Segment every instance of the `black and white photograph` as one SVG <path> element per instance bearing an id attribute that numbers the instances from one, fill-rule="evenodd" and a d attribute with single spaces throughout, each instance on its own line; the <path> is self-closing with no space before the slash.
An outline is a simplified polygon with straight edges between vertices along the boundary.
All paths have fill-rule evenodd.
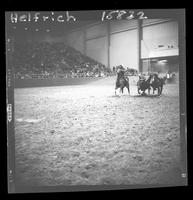
<path id="1" fill-rule="evenodd" d="M 50 191 L 97 190 L 117 188 L 121 189 L 182 186 L 187 186 L 186 118 L 185 63 L 185 11 L 181 9 L 171 9 L 171 12 L 164 9 L 157 10 L 158 16 L 151 16 L 146 10 L 117 9 L 113 10 L 49 11 L 13 11 L 5 12 L 6 66 L 7 105 L 8 173 L 8 193 L 20 193 Z M 171 16 L 172 12 L 178 15 Z"/>

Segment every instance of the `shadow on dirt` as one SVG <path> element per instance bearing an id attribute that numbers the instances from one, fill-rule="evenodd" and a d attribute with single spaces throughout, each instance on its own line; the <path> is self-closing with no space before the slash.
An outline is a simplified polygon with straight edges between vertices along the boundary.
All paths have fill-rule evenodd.
<path id="1" fill-rule="evenodd" d="M 120 98 L 122 96 L 118 95 L 112 95 L 108 97 L 112 98 Z"/>
<path id="2" fill-rule="evenodd" d="M 141 97 L 154 98 L 158 98 L 162 96 L 163 95 L 152 94 L 148 95 L 147 94 L 143 95 L 134 95 L 131 97 Z"/>
<path id="3" fill-rule="evenodd" d="M 148 95 L 146 94 L 144 95 L 112 95 L 108 97 L 111 98 L 115 98 L 128 97 L 139 97 L 152 98 L 158 98 L 162 96 L 163 95 L 152 94 Z"/>

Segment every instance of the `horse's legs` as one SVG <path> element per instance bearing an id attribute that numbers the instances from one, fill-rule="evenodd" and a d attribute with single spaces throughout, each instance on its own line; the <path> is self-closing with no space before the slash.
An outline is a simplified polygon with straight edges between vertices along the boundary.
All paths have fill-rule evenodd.
<path id="1" fill-rule="evenodd" d="M 120 87 L 120 93 L 123 94 L 123 87 Z"/>
<path id="2" fill-rule="evenodd" d="M 129 84 L 127 88 L 128 89 L 128 93 L 130 96 L 130 89 Z"/>
<path id="3" fill-rule="evenodd" d="M 141 94 L 140 91 L 139 87 L 138 90 L 138 94 Z"/>
<path id="4" fill-rule="evenodd" d="M 159 95 L 161 95 L 161 85 L 159 88 Z"/>
<path id="5" fill-rule="evenodd" d="M 145 95 L 145 90 L 143 90 L 142 93 L 142 95 Z"/>
<path id="6" fill-rule="evenodd" d="M 148 95 L 150 95 L 150 86 L 148 89 Z"/>
<path id="7" fill-rule="evenodd" d="M 158 95 L 160 95 L 160 89 L 162 88 L 158 87 Z"/>
<path id="8" fill-rule="evenodd" d="M 123 86 L 121 89 L 122 94 L 123 94 L 124 88 Z"/>
<path id="9" fill-rule="evenodd" d="M 119 88 L 115 87 L 115 97 L 116 95 L 116 90 Z"/>
<path id="10" fill-rule="evenodd" d="M 161 89 L 160 94 L 162 94 L 163 86 L 164 85 L 161 85 Z"/>

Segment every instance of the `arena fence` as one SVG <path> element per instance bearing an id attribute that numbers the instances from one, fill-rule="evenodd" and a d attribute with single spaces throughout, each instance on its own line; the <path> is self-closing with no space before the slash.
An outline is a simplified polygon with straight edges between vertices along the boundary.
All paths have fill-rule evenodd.
<path id="1" fill-rule="evenodd" d="M 74 85 L 80 85 L 89 83 L 103 78 L 101 77 L 83 77 L 81 78 L 73 78 L 55 79 L 21 79 L 15 79 L 14 82 L 14 87 L 17 88 L 37 87 L 44 87 L 57 86 Z"/>

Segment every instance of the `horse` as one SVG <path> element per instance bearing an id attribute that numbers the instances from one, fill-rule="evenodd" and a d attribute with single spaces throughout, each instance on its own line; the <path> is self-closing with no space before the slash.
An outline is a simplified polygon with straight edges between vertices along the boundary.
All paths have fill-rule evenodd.
<path id="1" fill-rule="evenodd" d="M 116 91 L 119 87 L 120 89 L 120 91 L 123 95 L 123 90 L 125 86 L 128 90 L 128 94 L 130 95 L 130 89 L 129 80 L 128 76 L 127 79 L 124 74 L 124 71 L 120 70 L 121 71 L 117 72 L 117 79 L 115 87 L 115 94 L 116 96 Z"/>
<path id="2" fill-rule="evenodd" d="M 167 84 L 166 83 L 167 77 L 165 76 L 162 78 L 161 78 L 163 82 L 163 85 Z"/>
<path id="3" fill-rule="evenodd" d="M 174 82 L 175 81 L 175 77 L 176 77 L 175 73 L 169 74 L 168 72 L 167 77 L 167 82 L 170 83 Z"/>
<path id="4" fill-rule="evenodd" d="M 153 95 L 156 89 L 158 90 L 158 95 L 161 95 L 163 90 L 163 85 L 165 84 L 166 78 L 166 77 L 161 78 L 157 76 L 159 75 L 155 74 L 153 76 L 152 82 L 151 80 L 150 86 L 151 86 L 153 90 Z"/>
<path id="5" fill-rule="evenodd" d="M 139 76 L 139 79 L 137 83 L 138 94 L 141 94 L 140 91 L 141 89 L 142 93 L 142 95 L 145 95 L 145 92 L 148 88 L 148 94 L 150 94 L 150 88 L 151 90 L 150 86 L 150 82 L 153 76 L 151 73 L 147 80 L 141 80 Z"/>

